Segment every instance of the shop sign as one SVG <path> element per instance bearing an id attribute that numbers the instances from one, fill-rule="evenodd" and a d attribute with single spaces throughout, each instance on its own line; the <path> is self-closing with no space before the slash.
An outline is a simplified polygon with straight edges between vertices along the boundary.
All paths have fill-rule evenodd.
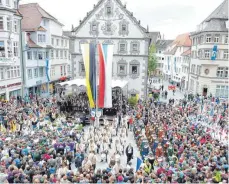
<path id="1" fill-rule="evenodd" d="M 21 82 L 16 83 L 7 85 L 8 89 L 10 87 L 13 87 L 21 85 Z"/>

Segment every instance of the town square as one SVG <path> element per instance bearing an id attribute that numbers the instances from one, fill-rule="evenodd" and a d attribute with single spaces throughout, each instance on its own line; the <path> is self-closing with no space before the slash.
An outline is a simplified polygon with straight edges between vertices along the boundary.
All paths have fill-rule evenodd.
<path id="1" fill-rule="evenodd" d="M 228 153 L 228 133 L 229 129 L 228 108 L 229 81 L 228 72 L 228 0 L 194 0 L 190 1 L 182 0 L 84 0 L 0 0 L 0 171 L 0 183 L 175 183 L 228 183 L 229 174 Z"/>

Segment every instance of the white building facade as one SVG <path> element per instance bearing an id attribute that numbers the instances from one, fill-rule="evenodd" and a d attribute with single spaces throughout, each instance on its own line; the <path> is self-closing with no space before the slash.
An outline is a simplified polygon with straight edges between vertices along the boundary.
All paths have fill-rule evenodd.
<path id="1" fill-rule="evenodd" d="M 189 33 L 185 33 L 185 34 L 178 35 L 176 39 L 169 45 L 164 53 L 165 57 L 165 61 L 163 73 L 164 73 L 164 79 L 169 81 L 174 84 L 181 89 L 186 90 L 188 89 L 189 69 L 188 71 L 189 64 L 188 57 L 189 53 L 190 55 L 191 41 L 189 37 Z"/>
<path id="2" fill-rule="evenodd" d="M 16 0 L 2 0 L 0 4 L 0 98 L 8 100 L 14 97 L 21 96 L 21 87 L 22 83 L 21 78 L 20 53 L 20 48 L 21 44 L 20 39 L 20 29 L 21 31 L 20 24 L 21 16 L 18 12 L 17 14 L 18 4 Z"/>
<path id="3" fill-rule="evenodd" d="M 201 95 L 207 96 L 211 94 L 217 97 L 228 98 L 228 94 L 229 90 L 228 85 L 228 31 L 228 0 L 225 0 L 213 13 L 198 26 L 197 31 L 191 34 L 192 44 L 192 49 L 190 75 L 190 89 L 188 89 L 194 93 L 197 93 Z M 214 55 L 214 49 L 216 49 L 216 58 Z"/>
<path id="4" fill-rule="evenodd" d="M 84 64 L 82 58 L 80 44 L 87 43 L 97 40 L 99 43 L 114 44 L 113 72 L 113 79 L 125 80 L 128 81 L 127 91 L 129 96 L 138 95 L 142 98 L 146 97 L 147 89 L 146 90 L 147 82 L 147 70 L 148 58 L 149 40 L 148 31 L 140 25 L 140 21 L 137 21 L 133 14 L 127 10 L 120 0 L 102 0 L 96 5 L 95 5 L 93 10 L 87 14 L 83 21 L 80 21 L 80 25 L 72 31 L 71 41 L 72 39 L 72 48 L 71 55 L 72 53 L 73 78 L 84 78 L 85 74 Z"/>
<path id="5" fill-rule="evenodd" d="M 70 68 L 71 62 L 69 56 L 69 38 L 63 35 L 63 26 L 59 21 L 49 14 L 44 10 L 36 3 L 20 5 L 20 11 L 25 19 L 23 19 L 22 24 L 24 43 L 24 57 L 25 79 L 25 90 L 27 95 L 33 94 L 34 95 L 43 96 L 48 94 L 48 92 L 52 94 L 55 92 L 55 84 L 65 80 L 69 78 L 71 74 Z M 39 13 L 36 16 L 36 12 Z M 32 23 L 36 21 L 36 24 Z M 30 19 L 28 20 L 28 16 Z M 31 20 L 32 22 L 28 21 Z"/>
<path id="6" fill-rule="evenodd" d="M 166 50 L 169 44 L 170 45 L 173 41 L 171 40 L 157 40 L 156 45 L 155 43 L 156 51 L 157 63 L 157 67 L 155 73 L 156 76 L 163 76 L 163 70 L 165 62 L 165 57 L 164 53 Z"/>

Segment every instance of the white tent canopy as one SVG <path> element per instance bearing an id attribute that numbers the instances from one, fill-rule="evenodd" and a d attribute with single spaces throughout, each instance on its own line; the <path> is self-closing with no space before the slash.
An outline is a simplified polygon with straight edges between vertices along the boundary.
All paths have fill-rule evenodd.
<path id="1" fill-rule="evenodd" d="M 62 86 L 68 85 L 66 86 L 74 86 L 72 85 L 81 86 L 86 86 L 86 80 L 84 79 L 75 79 L 73 80 L 60 83 L 58 84 Z M 112 88 L 118 87 L 123 88 L 129 83 L 127 81 L 117 80 L 112 80 Z"/>

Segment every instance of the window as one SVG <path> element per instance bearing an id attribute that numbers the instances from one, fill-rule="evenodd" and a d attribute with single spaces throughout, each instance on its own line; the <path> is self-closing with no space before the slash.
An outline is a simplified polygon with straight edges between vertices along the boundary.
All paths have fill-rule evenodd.
<path id="1" fill-rule="evenodd" d="M 19 78 L 20 76 L 20 66 L 17 66 L 17 74 Z"/>
<path id="2" fill-rule="evenodd" d="M 224 86 L 218 85 L 216 87 L 216 92 L 215 96 L 218 97 L 223 97 L 228 98 L 228 89 L 229 91 L 228 86 Z"/>
<path id="3" fill-rule="evenodd" d="M 14 76 L 16 79 L 17 75 L 17 67 L 14 67 L 14 71 L 13 69 L 14 73 Z"/>
<path id="4" fill-rule="evenodd" d="M 43 60 L 43 52 L 38 52 L 38 58 L 39 60 Z"/>
<path id="5" fill-rule="evenodd" d="M 119 74 L 121 74 L 125 75 L 126 73 L 126 65 L 119 65 Z"/>
<path id="6" fill-rule="evenodd" d="M 66 59 L 67 57 L 67 51 L 64 51 L 64 55 Z"/>
<path id="7" fill-rule="evenodd" d="M 3 80 L 4 78 L 4 69 L 2 68 L 0 68 L 0 80 Z"/>
<path id="8" fill-rule="evenodd" d="M 122 24 L 122 31 L 127 31 L 127 25 L 126 24 Z"/>
<path id="9" fill-rule="evenodd" d="M 228 42 L 228 36 L 225 36 L 224 43 L 227 44 Z"/>
<path id="10" fill-rule="evenodd" d="M 11 22 L 10 17 L 7 17 L 7 30 L 10 31 L 11 31 Z"/>
<path id="11" fill-rule="evenodd" d="M 119 48 L 120 52 L 125 52 L 126 50 L 126 44 L 122 43 L 118 46 L 120 46 L 120 50 Z"/>
<path id="12" fill-rule="evenodd" d="M 8 53 L 8 57 L 12 57 L 12 48 L 11 41 L 9 40 L 7 40 L 7 47 Z"/>
<path id="13" fill-rule="evenodd" d="M 51 68 L 51 76 L 55 76 L 55 68 L 53 68 L 55 67 Z"/>
<path id="14" fill-rule="evenodd" d="M 67 66 L 68 73 L 72 72 L 70 70 L 70 65 L 67 65 Z"/>
<path id="15" fill-rule="evenodd" d="M 136 65 L 137 66 L 134 65 L 132 66 L 131 67 L 131 74 L 138 74 L 138 66 Z"/>
<path id="16" fill-rule="evenodd" d="M 132 47 L 133 51 L 138 51 L 138 44 L 133 44 Z"/>
<path id="17" fill-rule="evenodd" d="M 59 39 L 56 39 L 56 46 L 59 46 Z"/>
<path id="18" fill-rule="evenodd" d="M 208 50 L 204 50 L 204 55 L 205 59 L 209 59 L 210 57 L 210 51 Z"/>
<path id="19" fill-rule="evenodd" d="M 64 75 L 66 75 L 66 66 L 64 64 L 63 68 L 64 66 Z"/>
<path id="20" fill-rule="evenodd" d="M 61 45 L 63 48 L 64 44 L 64 40 L 61 40 Z"/>
<path id="21" fill-rule="evenodd" d="M 111 32 L 111 24 L 109 22 L 106 27 L 107 28 L 107 32 Z"/>
<path id="22" fill-rule="evenodd" d="M 80 73 L 85 73 L 85 68 L 84 63 L 80 63 Z"/>
<path id="23" fill-rule="evenodd" d="M 228 59 L 229 58 L 228 55 L 228 50 L 225 50 L 224 53 L 223 57 L 224 59 Z"/>
<path id="24" fill-rule="evenodd" d="M 47 50 L 46 52 L 45 55 L 46 53 L 46 58 L 49 59 L 49 52 Z"/>
<path id="25" fill-rule="evenodd" d="M 14 32 L 17 33 L 18 31 L 18 20 L 14 20 Z"/>
<path id="26" fill-rule="evenodd" d="M 92 31 L 96 31 L 97 30 L 97 26 L 98 25 L 94 24 L 92 26 Z"/>
<path id="27" fill-rule="evenodd" d="M 59 52 L 60 51 L 56 50 L 56 58 L 59 58 Z"/>
<path id="28" fill-rule="evenodd" d="M 14 9 L 18 9 L 17 4 L 17 0 L 14 0 Z"/>
<path id="29" fill-rule="evenodd" d="M 0 57 L 5 57 L 5 50 L 4 41 L 0 41 Z"/>
<path id="30" fill-rule="evenodd" d="M 27 70 L 28 74 L 28 79 L 32 79 L 32 69 L 29 69 Z"/>
<path id="31" fill-rule="evenodd" d="M 225 70 L 224 75 L 226 79 L 228 76 L 228 67 L 226 67 Z"/>
<path id="32" fill-rule="evenodd" d="M 54 52 L 55 51 L 51 50 L 51 58 L 54 58 Z"/>
<path id="33" fill-rule="evenodd" d="M 43 25 L 46 26 L 46 20 L 44 18 L 43 23 Z"/>
<path id="34" fill-rule="evenodd" d="M 217 77 L 220 77 L 218 78 L 224 77 L 224 67 L 218 67 L 217 72 Z"/>
<path id="35" fill-rule="evenodd" d="M 27 51 L 27 58 L 28 60 L 32 60 L 32 55 L 31 51 Z"/>
<path id="36" fill-rule="evenodd" d="M 219 43 L 219 39 L 220 35 L 215 35 L 214 39 L 214 43 Z"/>
<path id="37" fill-rule="evenodd" d="M 6 0 L 6 5 L 9 6 L 10 6 L 10 0 Z"/>
<path id="38" fill-rule="evenodd" d="M 36 67 L 34 70 L 34 78 L 37 78 L 38 76 L 38 69 Z"/>
<path id="39" fill-rule="evenodd" d="M 63 59 L 63 50 L 60 50 L 60 58 Z"/>
<path id="40" fill-rule="evenodd" d="M 3 30 L 4 28 L 4 24 L 3 17 L 0 17 L 0 30 Z"/>
<path id="41" fill-rule="evenodd" d="M 38 34 L 38 42 L 42 43 L 46 42 L 46 38 L 44 34 Z"/>
<path id="42" fill-rule="evenodd" d="M 65 40 L 65 47 L 67 47 L 67 40 Z"/>
<path id="43" fill-rule="evenodd" d="M 18 42 L 14 42 L 13 44 L 14 48 L 13 46 L 14 50 L 14 56 L 17 57 L 18 55 L 18 49 L 19 51 L 18 46 Z M 32 58 L 31 57 L 31 59 L 32 59 Z"/>
<path id="44" fill-rule="evenodd" d="M 7 77 L 9 80 L 11 76 L 10 75 L 10 68 L 7 68 Z"/>
<path id="45" fill-rule="evenodd" d="M 207 34 L 209 35 L 206 35 L 206 43 L 211 43 L 212 39 L 211 41 L 212 38 L 211 35 Z"/>
<path id="46" fill-rule="evenodd" d="M 107 15 L 109 15 L 113 12 L 111 12 L 111 7 L 107 6 L 109 7 L 106 7 L 107 13 Z"/>
<path id="47" fill-rule="evenodd" d="M 44 71 L 43 67 L 40 67 L 39 70 L 39 76 L 42 77 L 43 77 L 44 73 Z"/>
<path id="48" fill-rule="evenodd" d="M 37 60 L 38 59 L 37 55 L 37 51 L 35 51 L 34 50 L 33 55 L 34 60 Z"/>
<path id="49" fill-rule="evenodd" d="M 13 66 L 12 68 L 11 66 L 10 70 L 11 74 L 11 78 L 14 78 Z"/>
<path id="50" fill-rule="evenodd" d="M 60 66 L 60 71 L 62 77 L 63 74 L 63 66 Z"/>
<path id="51" fill-rule="evenodd" d="M 52 38 L 51 41 L 52 45 L 54 45 L 54 38 Z"/>

